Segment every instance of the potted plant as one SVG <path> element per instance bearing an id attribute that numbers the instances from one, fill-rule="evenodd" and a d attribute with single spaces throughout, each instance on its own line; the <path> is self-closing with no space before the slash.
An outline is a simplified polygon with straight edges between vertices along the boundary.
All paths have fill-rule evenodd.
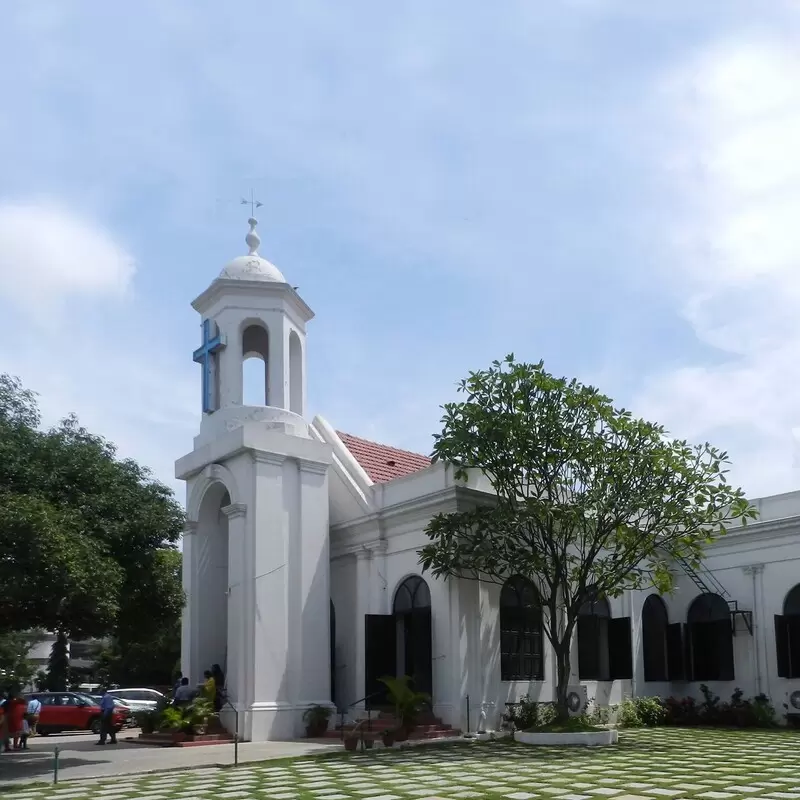
<path id="1" fill-rule="evenodd" d="M 211 701 L 205 698 L 198 698 L 187 707 L 184 713 L 184 717 L 185 727 L 189 728 L 189 732 L 194 735 L 205 735 L 208 729 L 209 721 L 214 713 L 213 705 Z"/>
<path id="2" fill-rule="evenodd" d="M 308 738 L 319 738 L 323 736 L 328 729 L 329 719 L 332 712 L 330 708 L 319 705 L 314 705 L 306 710 L 302 718 L 306 724 L 306 730 Z"/>
<path id="3" fill-rule="evenodd" d="M 142 734 L 149 735 L 153 733 L 159 728 L 161 720 L 161 715 L 158 711 L 150 709 L 136 711 L 133 715 L 135 723 L 141 730 Z"/>
<path id="4" fill-rule="evenodd" d="M 346 733 L 344 737 L 344 742 L 345 750 L 350 751 L 355 751 L 357 748 L 359 740 L 359 734 L 357 730 Z"/>
<path id="5" fill-rule="evenodd" d="M 392 747 L 394 744 L 396 739 L 396 735 L 394 730 L 388 728 L 382 731 L 381 736 L 384 747 Z"/>
<path id="6" fill-rule="evenodd" d="M 417 724 L 419 713 L 424 706 L 430 704 L 430 695 L 415 691 L 410 685 L 412 679 L 408 676 L 403 676 L 399 678 L 387 676 L 379 680 L 388 688 L 389 700 L 394 706 L 399 725 L 395 735 L 396 741 L 404 741 Z"/>

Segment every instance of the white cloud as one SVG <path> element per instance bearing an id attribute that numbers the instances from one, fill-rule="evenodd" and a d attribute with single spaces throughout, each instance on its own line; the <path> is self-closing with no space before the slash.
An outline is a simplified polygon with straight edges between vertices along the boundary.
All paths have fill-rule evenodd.
<path id="1" fill-rule="evenodd" d="M 0 204 L 0 296 L 15 306 L 27 316 L 41 319 L 73 296 L 121 298 L 128 291 L 135 272 L 134 259 L 101 228 L 92 222 L 51 204 Z"/>
<path id="2" fill-rule="evenodd" d="M 675 434 L 696 439 L 707 438 L 732 453 L 732 475 L 751 495 L 770 494 L 798 488 L 798 466 L 794 431 L 800 422 L 800 150 L 800 46 L 778 34 L 760 40 L 732 40 L 716 45 L 671 73 L 658 97 L 672 115 L 666 132 L 672 144 L 665 156 L 675 205 L 682 209 L 669 236 L 674 246 L 670 266 L 684 299 L 682 311 L 701 342 L 718 350 L 717 364 L 686 367 L 657 374 L 649 380 L 635 404 L 639 411 L 664 422 Z"/>
<path id="3" fill-rule="evenodd" d="M 131 457 L 151 467 L 159 478 L 172 484 L 181 498 L 182 487 L 172 480 L 174 457 L 189 449 L 197 427 L 196 376 L 190 365 L 180 361 L 174 349 L 163 346 L 170 338 L 169 320 L 151 320 L 133 296 L 135 260 L 113 235 L 96 222 L 53 204 L 0 204 L 0 304 L 17 317 L 16 336 L 0 337 L 0 363 L 2 371 L 19 376 L 27 388 L 38 392 L 44 425 L 51 425 L 73 411 L 88 429 L 115 442 L 122 457 Z"/>

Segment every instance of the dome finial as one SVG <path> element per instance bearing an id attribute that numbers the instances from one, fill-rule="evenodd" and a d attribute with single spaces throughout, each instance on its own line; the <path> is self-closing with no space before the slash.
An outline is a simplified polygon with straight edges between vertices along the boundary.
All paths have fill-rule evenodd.
<path id="1" fill-rule="evenodd" d="M 258 223 L 254 217 L 250 217 L 248 220 L 248 224 L 250 225 L 250 229 L 245 238 L 246 243 L 249 248 L 249 256 L 258 256 L 258 248 L 261 242 L 259 237 L 255 229 Z"/>
<path id="2" fill-rule="evenodd" d="M 251 206 L 251 215 L 248 221 L 250 228 L 245 240 L 249 248 L 249 256 L 258 256 L 257 250 L 261 240 L 255 230 L 258 223 L 254 217 L 255 209 L 261 207 L 262 203 L 255 199 L 253 190 L 251 188 L 251 196 L 250 201 L 242 197 L 241 204 Z"/>

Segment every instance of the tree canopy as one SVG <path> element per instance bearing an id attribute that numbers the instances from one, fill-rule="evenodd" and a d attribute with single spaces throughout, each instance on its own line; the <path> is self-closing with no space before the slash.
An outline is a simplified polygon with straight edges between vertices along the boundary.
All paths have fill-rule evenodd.
<path id="1" fill-rule="evenodd" d="M 182 608 L 183 595 L 179 577 L 175 574 L 176 545 L 183 526 L 183 512 L 169 488 L 153 479 L 149 471 L 130 459 L 117 459 L 114 445 L 84 429 L 72 415 L 53 428 L 43 431 L 35 395 L 10 376 L 0 374 L 0 632 L 36 628 L 65 633 L 72 638 L 115 634 L 132 639 L 162 624 L 171 626 Z"/>
<path id="2" fill-rule="evenodd" d="M 614 597 L 629 589 L 652 586 L 664 594 L 673 587 L 676 558 L 697 565 L 705 544 L 724 533 L 731 520 L 753 518 L 757 515 L 740 490 L 727 483 L 728 456 L 707 443 L 697 446 L 669 438 L 662 426 L 632 416 L 594 388 L 548 374 L 542 364 L 517 363 L 512 355 L 485 370 L 472 373 L 458 387 L 465 400 L 444 405 L 443 432 L 435 437 L 434 458 L 454 465 L 457 479 L 466 479 L 469 469 L 481 470 L 491 481 L 496 497 L 475 507 L 434 516 L 426 530 L 430 542 L 419 552 L 422 566 L 437 576 L 454 576 L 502 583 L 514 574 L 528 578 L 538 590 L 544 611 L 544 630 L 555 651 L 558 664 L 558 701 L 564 713 L 570 668 L 570 643 L 581 605 L 592 597 Z"/>

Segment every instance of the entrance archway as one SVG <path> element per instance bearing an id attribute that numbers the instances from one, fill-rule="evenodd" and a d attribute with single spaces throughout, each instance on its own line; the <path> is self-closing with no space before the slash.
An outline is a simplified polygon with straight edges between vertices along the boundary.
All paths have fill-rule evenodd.
<path id="1" fill-rule="evenodd" d="M 717 594 L 705 593 L 694 599 L 687 613 L 687 625 L 689 634 L 691 679 L 697 681 L 724 680 L 735 680 L 733 638 L 730 609 L 726 601 Z"/>
<path id="2" fill-rule="evenodd" d="M 393 614 L 395 618 L 396 642 L 396 673 L 398 677 L 404 675 L 411 676 L 415 690 L 432 695 L 432 624 L 430 591 L 423 578 L 415 574 L 406 578 L 399 586 L 395 594 L 393 606 Z"/>
<path id="3" fill-rule="evenodd" d="M 197 553 L 194 594 L 197 598 L 197 614 L 194 635 L 197 641 L 195 662 L 192 666 L 191 680 L 199 681 L 204 671 L 217 662 L 227 673 L 228 605 L 229 571 L 228 556 L 228 519 L 222 510 L 231 503 L 229 492 L 222 483 L 214 482 L 206 491 L 199 507 L 196 538 Z"/>

